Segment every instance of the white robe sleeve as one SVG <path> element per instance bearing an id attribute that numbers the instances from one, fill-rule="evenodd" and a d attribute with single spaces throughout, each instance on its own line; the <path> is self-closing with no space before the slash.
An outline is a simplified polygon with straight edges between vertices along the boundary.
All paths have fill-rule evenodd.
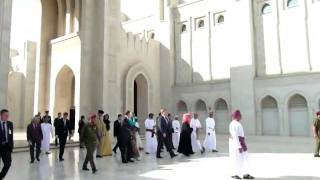
<path id="1" fill-rule="evenodd" d="M 200 129 L 201 128 L 202 128 L 201 124 L 199 119 L 197 119 L 196 123 L 196 127 Z"/>
<path id="2" fill-rule="evenodd" d="M 145 122 L 145 128 L 148 129 L 153 129 L 154 127 L 154 121 L 147 119 Z"/>
<path id="3" fill-rule="evenodd" d="M 148 129 L 149 129 L 149 125 L 148 120 L 147 118 L 145 121 L 145 128 Z"/>
<path id="4" fill-rule="evenodd" d="M 216 120 L 212 119 L 212 126 L 214 132 L 215 130 L 215 121 Z"/>
<path id="5" fill-rule="evenodd" d="M 191 119 L 190 124 L 190 128 L 194 129 L 194 119 Z"/>
<path id="6" fill-rule="evenodd" d="M 235 142 L 236 147 L 240 148 L 238 149 L 242 148 L 240 144 L 238 136 L 239 136 L 239 131 L 238 133 L 239 129 L 239 125 L 234 123 L 231 123 L 229 130 L 230 131 L 231 139 L 232 137 L 234 144 Z"/>
<path id="7" fill-rule="evenodd" d="M 54 138 L 54 129 L 52 125 L 50 126 L 50 130 L 52 138 Z"/>
<path id="8" fill-rule="evenodd" d="M 210 133 L 210 125 L 209 118 L 207 118 L 206 121 L 206 132 L 207 134 Z"/>
<path id="9" fill-rule="evenodd" d="M 177 121 L 178 131 L 180 132 L 181 131 L 181 127 L 179 121 Z"/>
<path id="10" fill-rule="evenodd" d="M 214 125 L 214 120 L 211 118 L 207 118 L 206 123 L 206 127 L 207 133 L 214 133 L 215 130 L 214 129 L 215 123 Z"/>

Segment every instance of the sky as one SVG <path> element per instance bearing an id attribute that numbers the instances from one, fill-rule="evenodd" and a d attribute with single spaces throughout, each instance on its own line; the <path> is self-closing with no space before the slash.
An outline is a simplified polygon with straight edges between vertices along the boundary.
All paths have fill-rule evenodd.
<path id="1" fill-rule="evenodd" d="M 158 4 L 158 0 L 122 0 L 121 5 L 121 12 L 127 15 L 131 20 L 136 19 L 137 19 L 151 15 L 155 12 L 156 12 L 155 9 Z"/>
<path id="2" fill-rule="evenodd" d="M 41 28 L 41 4 L 40 0 L 13 0 L 12 18 L 11 35 L 11 48 L 16 48 L 16 49 L 22 46 L 23 48 L 23 43 L 27 40 L 35 41 L 39 41 L 39 36 Z"/>

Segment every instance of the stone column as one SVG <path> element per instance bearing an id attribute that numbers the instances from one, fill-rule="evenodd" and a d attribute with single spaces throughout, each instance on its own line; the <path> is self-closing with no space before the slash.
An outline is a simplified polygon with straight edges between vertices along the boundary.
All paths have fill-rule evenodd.
<path id="1" fill-rule="evenodd" d="M 313 100 L 311 100 L 308 107 L 308 113 L 309 119 L 308 117 L 310 126 L 310 128 L 312 124 L 313 126 L 313 123 L 316 117 L 316 112 L 318 108 L 317 102 Z M 310 132 L 309 135 L 312 136 L 313 134 L 311 130 L 308 132 Z"/>
<path id="2" fill-rule="evenodd" d="M 35 113 L 34 111 L 35 89 L 36 65 L 37 59 L 36 61 L 37 49 L 37 45 L 35 42 L 27 41 L 25 44 L 25 52 L 26 70 L 25 92 L 25 99 L 24 104 L 25 102 L 24 109 L 24 117 L 23 115 L 24 121 L 24 127 L 22 128 L 26 128 L 26 127 Z"/>
<path id="3" fill-rule="evenodd" d="M 255 97 L 254 88 L 254 70 L 252 66 L 241 66 L 243 67 L 232 68 L 231 71 L 230 81 L 231 85 L 231 87 L 232 111 L 235 111 L 237 109 L 241 111 L 243 119 L 243 125 L 245 128 L 247 133 L 250 134 L 256 134 L 257 126 L 255 106 L 255 102 L 254 97 Z"/>
<path id="4" fill-rule="evenodd" d="M 109 0 L 105 2 L 104 17 L 104 27 L 103 31 L 104 35 L 104 43 L 103 66 L 103 106 L 104 110 L 108 112 L 111 117 L 115 117 L 121 108 L 120 101 L 121 103 L 121 97 L 122 93 L 116 91 L 119 91 L 117 74 L 116 70 L 118 66 L 118 53 L 120 49 L 120 36 L 121 28 L 120 30 L 121 25 L 120 14 L 121 14 L 120 9 L 120 0 Z M 123 79 L 120 80 L 123 81 Z"/>
<path id="5" fill-rule="evenodd" d="M 263 122 L 263 116 L 262 118 L 263 114 L 263 110 L 262 108 L 258 108 L 256 120 L 257 125 L 256 126 L 257 130 L 256 128 L 256 134 L 259 135 L 263 135 L 262 122 L 263 124 L 262 120 Z"/>
<path id="6" fill-rule="evenodd" d="M 65 19 L 66 21 L 66 2 L 62 0 L 57 0 L 58 10 L 58 36 L 61 37 L 59 36 L 64 36 L 66 34 L 65 30 L 66 24 Z"/>
<path id="7" fill-rule="evenodd" d="M 256 107 L 255 98 L 254 79 L 256 74 L 256 70 L 254 60 L 254 45 L 252 4 L 252 0 L 242 0 L 238 1 L 233 1 L 229 3 L 227 11 L 229 15 L 228 28 L 230 28 L 228 43 L 231 45 L 230 49 L 234 49 L 234 52 L 230 53 L 229 56 L 230 62 L 233 66 L 230 70 L 230 82 L 232 105 L 232 111 L 238 109 L 242 112 L 243 118 L 243 125 L 245 129 L 248 134 L 257 134 Z"/>
<path id="8" fill-rule="evenodd" d="M 279 117 L 283 120 L 283 128 L 281 134 L 281 135 L 285 136 L 289 136 L 290 134 L 290 127 L 289 112 L 288 104 L 287 103 L 281 104 L 280 108 L 281 106 L 282 108 L 281 107 L 282 113 L 280 113 L 284 116 L 280 117 L 282 116 Z"/>
<path id="9" fill-rule="evenodd" d="M 287 120 L 288 120 L 287 115 L 287 109 L 284 102 L 278 102 L 278 109 L 280 128 L 279 126 L 280 130 L 280 135 L 283 136 L 288 136 L 289 134 L 289 124 Z"/>
<path id="10" fill-rule="evenodd" d="M 12 0 L 1 0 L 0 3 L 0 109 L 5 108 L 7 108 L 7 98 L 8 80 L 8 76 L 10 61 L 10 37 L 11 27 L 12 5 Z"/>

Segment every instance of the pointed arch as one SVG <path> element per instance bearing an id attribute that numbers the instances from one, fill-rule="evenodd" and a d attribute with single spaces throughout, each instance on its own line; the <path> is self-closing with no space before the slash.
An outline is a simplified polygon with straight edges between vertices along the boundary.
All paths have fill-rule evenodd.
<path id="1" fill-rule="evenodd" d="M 148 117 L 149 109 L 148 105 L 149 99 L 148 94 L 148 82 L 146 78 L 143 74 L 139 74 L 135 77 L 134 82 L 134 108 L 133 110 L 135 114 L 140 120 L 144 119 Z"/>
<path id="2" fill-rule="evenodd" d="M 200 99 L 196 101 L 195 106 L 195 114 L 196 112 L 199 116 L 199 121 L 200 119 L 202 125 L 203 124 L 205 123 L 205 119 L 208 117 L 207 112 L 207 106 L 204 100 Z"/>
<path id="3" fill-rule="evenodd" d="M 280 125 L 278 108 L 278 104 L 277 100 L 273 97 L 269 95 L 267 95 L 262 99 L 260 104 L 262 112 L 262 134 L 265 135 L 279 135 L 280 133 Z"/>
<path id="4" fill-rule="evenodd" d="M 295 136 L 308 136 L 310 132 L 309 131 L 309 121 L 308 108 L 308 104 L 307 100 L 303 95 L 299 94 L 293 94 L 288 100 L 288 104 L 287 102 L 288 108 L 288 115 L 290 127 L 290 135 Z"/>
<path id="5" fill-rule="evenodd" d="M 65 65 L 60 69 L 56 77 L 55 88 L 55 93 L 54 110 L 54 114 L 56 114 L 59 112 L 69 112 L 71 108 L 75 107 L 75 75 L 73 71 L 69 66 Z"/>
<path id="6" fill-rule="evenodd" d="M 215 101 L 214 108 L 215 113 L 214 114 L 216 125 L 216 129 L 217 133 L 223 134 L 227 134 L 229 131 L 228 129 L 230 121 L 230 115 L 228 107 L 227 101 L 222 98 L 220 98 Z"/>
<path id="7" fill-rule="evenodd" d="M 180 114 L 181 111 L 181 113 L 185 113 L 188 112 L 188 108 L 186 103 L 184 102 L 186 101 L 181 100 L 179 101 L 178 102 L 176 106 L 177 106 L 177 110 Z"/>
<path id="8" fill-rule="evenodd" d="M 272 6 L 270 4 L 266 3 L 265 3 L 262 8 L 261 11 L 262 15 L 269 14 L 272 12 Z"/>

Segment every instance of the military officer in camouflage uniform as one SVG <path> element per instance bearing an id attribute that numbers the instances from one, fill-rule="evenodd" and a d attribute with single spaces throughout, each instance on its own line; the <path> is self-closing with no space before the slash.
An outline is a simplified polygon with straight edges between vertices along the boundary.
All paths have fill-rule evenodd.
<path id="1" fill-rule="evenodd" d="M 313 128 L 313 132 L 316 143 L 316 145 L 314 157 L 320 157 L 319 153 L 320 147 L 320 110 L 318 113 L 317 111 L 317 115 L 316 113 L 317 117 L 315 121 L 314 120 Z"/>
<path id="2" fill-rule="evenodd" d="M 87 152 L 84 163 L 82 169 L 82 170 L 87 171 L 89 171 L 90 170 L 86 167 L 89 161 L 92 169 L 92 173 L 94 173 L 97 171 L 94 160 L 94 152 L 96 149 L 98 141 L 97 136 L 96 117 L 96 115 L 91 115 L 89 119 L 89 123 L 85 125 L 81 133 L 81 138 L 82 138 L 84 143 L 87 150 Z"/>

